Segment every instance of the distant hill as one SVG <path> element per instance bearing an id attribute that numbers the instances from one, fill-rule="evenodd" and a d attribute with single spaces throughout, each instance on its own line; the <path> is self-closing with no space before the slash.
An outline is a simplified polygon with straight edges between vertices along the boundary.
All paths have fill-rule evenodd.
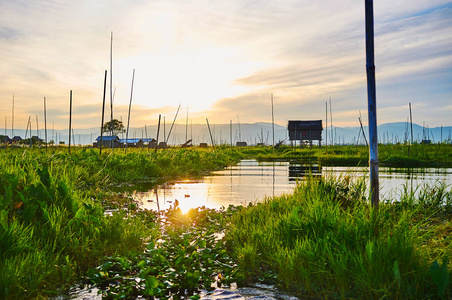
<path id="1" fill-rule="evenodd" d="M 263 142 L 266 144 L 272 144 L 273 140 L 272 129 L 272 124 L 265 122 L 254 123 L 232 124 L 232 132 L 229 124 L 210 124 L 212 135 L 216 145 L 218 143 L 229 144 L 231 140 L 231 132 L 234 145 L 237 141 L 245 141 L 249 144 L 253 144 Z M 197 124 L 189 125 L 187 129 L 185 125 L 175 124 L 171 132 L 168 143 L 171 145 L 177 145 L 182 144 L 185 140 L 186 134 L 188 139 L 192 138 L 195 145 L 204 142 L 211 144 L 211 140 L 207 124 Z M 333 131 L 329 125 L 329 128 L 323 130 L 323 144 L 325 141 L 326 134 L 328 134 L 328 145 L 333 141 L 337 144 L 356 144 L 359 136 L 359 144 L 365 144 L 360 127 L 333 127 Z M 411 139 L 410 128 L 403 122 L 380 124 L 378 128 L 379 141 L 385 143 L 403 142 L 406 139 Z M 433 142 L 439 142 L 441 139 L 441 127 L 429 128 L 425 128 L 417 124 L 413 124 L 413 140 L 419 142 L 424 139 L 429 139 Z M 85 129 L 74 129 L 74 134 L 71 143 L 84 145 L 91 144 L 100 134 L 99 128 L 89 128 Z M 157 125 L 129 129 L 129 138 L 137 138 L 146 137 L 146 132 L 148 137 L 156 138 Z M 57 144 L 60 140 L 68 144 L 68 129 L 54 131 L 47 129 L 47 141 L 54 140 Z M 275 124 L 275 143 L 283 139 L 288 144 L 288 134 L 286 126 Z M 442 127 L 442 141 L 451 140 L 452 126 Z M 162 125 L 160 132 L 159 141 L 163 140 L 164 132 L 167 137 L 170 129 L 170 123 L 165 126 Z M 32 135 L 37 135 L 44 140 L 45 136 L 44 129 L 40 129 L 37 134 L 36 130 L 32 130 Z M 14 135 L 18 135 L 24 138 L 26 131 L 22 129 L 14 129 Z M 368 139 L 368 129 L 365 125 L 364 131 Z M 4 134 L 5 130 L 0 128 L 0 134 Z M 11 130 L 7 130 L 7 135 L 11 136 Z M 121 137 L 125 139 L 125 134 Z"/>

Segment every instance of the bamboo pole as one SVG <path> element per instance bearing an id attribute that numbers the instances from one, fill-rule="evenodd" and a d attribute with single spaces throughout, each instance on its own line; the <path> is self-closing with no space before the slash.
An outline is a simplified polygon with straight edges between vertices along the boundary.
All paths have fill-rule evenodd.
<path id="1" fill-rule="evenodd" d="M 129 107 L 128 114 L 127 132 L 126 133 L 126 142 L 125 151 L 127 150 L 128 146 L 128 136 L 130 120 L 130 116 L 132 100 L 133 90 L 134 79 L 135 69 L 133 69 L 133 73 L 131 87 L 131 91 Z"/>
<path id="2" fill-rule="evenodd" d="M 213 149 L 215 147 L 214 142 L 211 131 L 209 123 L 207 117 L 206 120 L 210 136 Z"/>
<path id="3" fill-rule="evenodd" d="M 158 123 L 157 132 L 156 143 L 155 152 L 157 152 L 158 147 L 158 143 L 160 128 L 161 114 L 159 114 L 159 119 Z"/>
<path id="4" fill-rule="evenodd" d="M 112 151 L 114 151 L 113 132 L 113 102 L 112 83 L 112 51 L 113 35 L 113 31 L 111 31 L 111 36 L 110 55 L 110 113 L 111 111 L 110 127 L 111 145 Z"/>
<path id="5" fill-rule="evenodd" d="M 12 139 L 14 136 L 14 99 L 15 101 L 14 96 L 13 94 L 12 109 Z"/>
<path id="6" fill-rule="evenodd" d="M 365 132 L 363 128 L 361 117 L 362 116 L 358 117 L 362 133 L 366 143 L 366 146 L 369 147 L 369 145 L 366 137 Z"/>
<path id="7" fill-rule="evenodd" d="M 31 116 L 29 116 L 29 119 L 28 119 L 26 131 L 24 139 L 26 139 L 28 134 L 28 130 L 31 122 Z M 30 135 L 31 138 L 31 133 Z M 29 131 L 31 132 L 31 130 Z"/>
<path id="8" fill-rule="evenodd" d="M 371 203 L 374 208 L 378 209 L 379 205 L 379 195 L 378 152 L 377 118 L 376 95 L 375 69 L 374 60 L 374 27 L 373 4 L 373 0 L 365 0 L 365 16 L 366 38 L 366 68 L 367 80 L 368 102 L 369 138 L 370 142 L 369 153 L 370 184 L 371 190 Z"/>
<path id="9" fill-rule="evenodd" d="M 37 138 L 39 138 L 39 128 L 38 117 L 36 114 L 36 120 L 37 126 L 36 131 L 37 129 L 36 134 L 37 132 Z"/>
<path id="10" fill-rule="evenodd" d="M 72 90 L 70 90 L 70 106 L 69 123 L 69 146 L 68 151 L 69 149 L 69 155 L 71 152 L 71 129 L 72 113 Z"/>
<path id="11" fill-rule="evenodd" d="M 411 131 L 410 129 L 411 133 L 411 144 L 413 144 L 413 130 L 412 115 L 411 102 L 409 103 L 410 113 L 410 117 Z"/>
<path id="12" fill-rule="evenodd" d="M 46 99 L 44 96 L 44 113 L 45 129 L 45 148 L 47 152 L 47 127 L 46 122 L 47 124 L 46 119 Z"/>
<path id="13" fill-rule="evenodd" d="M 325 135 L 326 139 L 325 145 L 326 149 L 327 152 L 328 140 L 328 103 L 327 101 L 325 102 L 326 106 L 326 114 L 325 112 L 326 120 L 326 131 Z"/>
<path id="14" fill-rule="evenodd" d="M 273 143 L 273 154 L 275 151 L 275 138 L 274 121 L 274 113 L 273 96 L 273 92 L 271 95 L 272 114 L 272 127 Z"/>
<path id="15" fill-rule="evenodd" d="M 230 120 L 230 139 L 231 149 L 233 146 L 232 131 L 232 120 Z"/>
<path id="16" fill-rule="evenodd" d="M 331 123 L 330 121 L 331 125 L 330 123 L 331 129 L 331 139 L 330 144 L 333 145 L 334 145 L 334 136 L 333 125 L 332 112 L 331 97 L 329 97 L 330 109 L 330 117 Z"/>
<path id="17" fill-rule="evenodd" d="M 168 142 L 173 128 L 175 122 L 177 118 L 177 116 L 181 106 L 181 103 L 178 107 L 175 117 L 171 126 L 170 130 L 166 139 L 167 143 Z"/>
<path id="18" fill-rule="evenodd" d="M 105 106 L 106 90 L 107 74 L 107 70 L 105 70 L 104 80 L 103 99 L 102 111 L 100 133 L 100 142 L 99 146 L 100 152 L 100 156 L 102 153 L 103 135 L 104 114 L 105 110 Z"/>
<path id="19" fill-rule="evenodd" d="M 189 141 L 188 140 L 188 106 L 187 109 L 186 121 L 185 136 L 185 142 Z"/>

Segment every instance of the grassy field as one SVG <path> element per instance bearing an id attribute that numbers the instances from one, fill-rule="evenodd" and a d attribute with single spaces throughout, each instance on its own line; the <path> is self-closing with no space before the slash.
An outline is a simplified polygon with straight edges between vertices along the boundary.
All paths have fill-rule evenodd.
<path id="1" fill-rule="evenodd" d="M 308 180 L 300 185 L 294 194 L 268 200 L 264 203 L 244 208 L 231 208 L 220 211 L 195 209 L 184 216 L 177 206 L 160 214 L 139 210 L 133 202 L 111 191 L 124 184 L 157 183 L 181 177 L 202 176 L 213 170 L 219 170 L 244 158 L 271 159 L 305 159 L 327 164 L 328 157 L 339 157 L 329 163 L 344 165 L 366 155 L 364 147 L 338 147 L 297 149 L 285 148 L 275 150 L 259 147 L 235 149 L 225 147 L 214 149 L 173 149 L 156 152 L 138 149 L 107 151 L 101 157 L 95 149 L 74 149 L 70 156 L 65 148 L 41 149 L 0 149 L 0 299 L 7 299 L 51 297 L 63 293 L 77 280 L 84 278 L 99 287 L 106 298 L 133 297 L 140 295 L 159 298 L 196 296 L 202 288 L 209 289 L 212 283 L 227 285 L 231 282 L 245 284 L 257 281 L 274 283 L 294 294 L 344 298 L 448 298 L 450 294 L 448 260 L 451 256 L 452 196 L 444 186 L 427 187 L 416 197 L 408 191 L 399 199 L 387 199 L 378 213 L 371 211 L 366 202 L 367 193 L 363 182 L 353 183 L 344 178 L 330 181 Z M 433 150 L 421 145 L 413 145 L 409 157 L 421 165 L 448 165 L 452 162 L 450 146 L 431 145 Z M 404 146 L 381 149 L 381 158 L 403 161 Z M 106 208 L 119 208 L 111 215 L 104 214 Z M 215 238 L 219 232 L 226 235 L 223 240 Z M 129 278 L 142 278 L 139 282 Z"/>
<path id="2" fill-rule="evenodd" d="M 339 146 L 294 148 L 287 146 L 282 146 L 274 151 L 271 147 L 253 147 L 241 148 L 237 150 L 245 156 L 255 158 L 262 160 L 275 159 L 296 159 L 327 166 L 367 166 L 369 158 L 369 149 L 365 146 L 348 146 Z M 391 167 L 452 167 L 452 144 L 436 144 L 432 145 L 420 144 L 407 145 L 401 144 L 395 145 L 379 145 L 378 150 L 380 165 Z"/>
<path id="3" fill-rule="evenodd" d="M 144 242 L 156 236 L 158 232 L 155 213 L 149 212 L 138 212 L 134 204 L 125 202 L 129 206 L 127 210 L 120 209 L 111 216 L 104 215 L 105 206 L 118 208 L 118 203 L 124 202 L 117 194 L 111 193 L 109 188 L 119 184 L 143 182 L 157 182 L 184 176 L 200 176 L 211 170 L 221 169 L 237 160 L 221 152 L 184 150 L 152 152 L 140 151 L 130 151 L 126 154 L 120 151 L 99 156 L 97 151 L 88 149 L 74 150 L 72 154 L 59 150 L 29 150 L 15 149 L 0 151 L 0 299 L 14 299 L 59 293 L 62 286 L 70 284 L 85 271 L 99 263 L 102 257 L 115 254 L 126 255 L 145 249 Z"/>

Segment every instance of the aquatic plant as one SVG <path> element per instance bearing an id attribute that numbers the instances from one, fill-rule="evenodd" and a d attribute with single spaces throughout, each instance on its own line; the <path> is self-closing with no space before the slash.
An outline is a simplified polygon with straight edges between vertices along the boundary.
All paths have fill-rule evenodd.
<path id="1" fill-rule="evenodd" d="M 316 179 L 312 178 L 300 183 L 293 194 L 267 200 L 239 211 L 232 221 L 232 226 L 226 236 L 240 267 L 246 272 L 246 278 L 250 282 L 259 277 L 265 278 L 265 274 L 272 274 L 271 282 L 277 281 L 279 286 L 301 296 L 314 295 L 321 297 L 364 299 L 388 298 L 395 299 L 416 299 L 450 295 L 447 260 L 452 254 L 452 241 L 450 237 L 452 209 L 450 202 L 451 193 L 440 189 L 438 194 L 428 188 L 429 202 L 422 197 L 409 200 L 402 196 L 400 201 L 386 201 L 378 212 L 372 210 L 366 202 L 366 193 L 360 182 L 354 183 L 347 178 L 337 179 Z M 436 196 L 446 201 L 433 200 Z M 441 266 L 435 261 L 444 261 Z"/>

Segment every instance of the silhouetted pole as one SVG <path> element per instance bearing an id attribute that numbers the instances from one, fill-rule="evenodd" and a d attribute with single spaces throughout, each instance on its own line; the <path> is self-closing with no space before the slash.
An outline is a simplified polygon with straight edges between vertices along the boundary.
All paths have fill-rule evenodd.
<path id="1" fill-rule="evenodd" d="M 132 101 L 133 89 L 134 79 L 135 69 L 133 69 L 133 73 L 131 87 L 131 91 L 129 107 L 128 114 L 128 120 L 126 136 L 126 145 L 125 149 L 127 150 L 128 146 L 128 136 L 130 120 L 131 105 Z"/>
<path id="2" fill-rule="evenodd" d="M 232 120 L 230 120 L 230 139 L 231 149 L 233 147 L 233 143 L 232 132 Z"/>
<path id="3" fill-rule="evenodd" d="M 14 96 L 13 94 L 12 109 L 12 139 L 14 136 Z"/>
<path id="4" fill-rule="evenodd" d="M 46 118 L 46 99 L 44 96 L 44 112 L 45 128 L 45 146 L 47 152 L 47 133 Z"/>
<path id="5" fill-rule="evenodd" d="M 100 145 L 99 143 L 100 154 L 100 156 L 102 152 L 103 136 L 103 130 L 104 118 L 105 106 L 106 90 L 107 74 L 107 70 L 105 70 L 104 81 L 103 100 L 102 111 L 101 122 L 101 126 L 100 131 L 101 129 L 100 136 Z"/>
<path id="6" fill-rule="evenodd" d="M 212 147 L 215 147 L 214 142 L 211 131 L 209 123 L 207 117 L 206 120 L 210 136 L 211 139 Z"/>
<path id="7" fill-rule="evenodd" d="M 274 117 L 273 100 L 273 94 L 271 94 L 271 98 L 272 112 L 272 127 L 273 143 L 273 154 L 275 150 L 275 139 L 274 122 Z"/>
<path id="8" fill-rule="evenodd" d="M 411 144 L 413 144 L 413 133 L 412 118 L 412 113 L 411 106 L 411 102 L 409 103 L 410 113 L 410 119 L 411 131 L 410 129 L 411 133 Z"/>
<path id="9" fill-rule="evenodd" d="M 370 182 L 371 194 L 371 203 L 374 208 L 379 208 L 379 196 L 378 153 L 377 117 L 376 96 L 375 68 L 374 61 L 374 29 L 373 6 L 373 0 L 365 0 L 365 16 L 366 38 L 366 66 L 367 80 L 368 102 L 369 139 L 370 140 L 369 155 Z"/>
<path id="10" fill-rule="evenodd" d="M 181 103 L 178 107 L 175 117 L 171 126 L 170 130 L 166 139 L 167 143 L 168 142 L 173 128 L 175 122 L 177 118 L 177 116 L 181 106 Z"/>
<path id="11" fill-rule="evenodd" d="M 72 90 L 70 90 L 70 106 L 69 123 L 69 146 L 68 150 L 69 148 L 69 154 L 71 151 L 71 127 L 72 111 Z"/>
<path id="12" fill-rule="evenodd" d="M 111 112 L 110 127 L 111 143 L 111 147 L 113 152 L 114 150 L 114 142 L 112 136 L 113 138 L 113 121 L 112 123 L 113 117 L 113 102 L 112 83 L 112 50 L 113 36 L 113 32 L 111 32 L 111 36 L 110 55 L 110 108 Z"/>
<path id="13" fill-rule="evenodd" d="M 362 123 L 361 116 L 359 117 L 358 118 L 360 125 L 362 133 L 366 143 L 366 146 L 369 147 L 369 145 L 364 131 Z"/>
<path id="14" fill-rule="evenodd" d="M 158 123 L 157 132 L 156 143 L 155 152 L 157 152 L 158 146 L 159 135 L 160 127 L 161 116 L 159 113 L 159 119 Z"/>
<path id="15" fill-rule="evenodd" d="M 328 140 L 328 102 L 326 101 L 326 127 L 325 126 L 326 131 L 325 135 L 326 139 L 325 145 L 326 149 L 327 152 Z"/>

